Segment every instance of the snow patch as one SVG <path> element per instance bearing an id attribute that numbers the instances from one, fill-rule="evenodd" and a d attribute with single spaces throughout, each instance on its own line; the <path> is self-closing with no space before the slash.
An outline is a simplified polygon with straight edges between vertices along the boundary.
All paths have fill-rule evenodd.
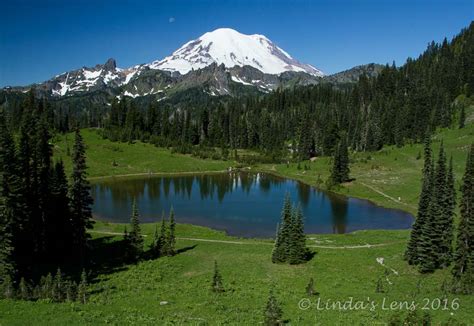
<path id="1" fill-rule="evenodd" d="M 127 91 L 125 91 L 124 94 L 124 96 L 128 96 L 134 98 L 135 98 L 141 95 L 137 94 L 133 94 Z"/>
<path id="2" fill-rule="evenodd" d="M 133 77 L 138 73 L 138 70 L 135 69 L 135 66 L 133 70 L 132 68 L 129 72 L 126 73 L 124 83 L 123 81 L 121 85 L 123 85 L 128 84 Z"/>
<path id="3" fill-rule="evenodd" d="M 245 85 L 249 85 L 253 86 L 253 84 L 246 82 L 239 78 L 235 76 L 231 76 L 231 79 L 235 82 L 240 83 Z"/>
<path id="4" fill-rule="evenodd" d="M 66 95 L 66 94 L 69 90 L 70 89 L 70 85 L 68 85 L 69 73 L 67 73 L 66 78 L 67 79 L 63 82 L 59 83 L 60 87 L 59 90 L 54 90 L 52 91 L 53 95 L 57 95 L 62 96 Z"/>
<path id="5" fill-rule="evenodd" d="M 103 79 L 106 84 L 108 84 L 112 81 L 120 77 L 118 76 L 120 75 L 114 74 L 113 73 L 109 71 L 104 77 Z"/>
<path id="6" fill-rule="evenodd" d="M 90 80 L 91 79 L 95 79 L 99 77 L 101 75 L 102 71 L 103 70 L 95 71 L 83 70 L 83 74 L 85 78 Z"/>

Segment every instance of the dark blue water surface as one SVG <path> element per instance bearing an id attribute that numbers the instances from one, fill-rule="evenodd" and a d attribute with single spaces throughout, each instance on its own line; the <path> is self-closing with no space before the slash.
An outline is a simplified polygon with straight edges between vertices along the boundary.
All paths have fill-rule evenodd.
<path id="1" fill-rule="evenodd" d="M 167 215 L 172 205 L 178 222 L 205 226 L 224 231 L 231 235 L 246 237 L 272 237 L 275 233 L 285 195 L 289 193 L 293 201 L 301 204 L 305 218 L 305 233 L 344 233 L 364 229 L 407 229 L 412 225 L 413 216 L 403 211 L 383 208 L 375 205 L 368 201 L 322 192 L 300 182 L 260 173 L 240 173 L 233 173 L 202 175 L 187 175 L 143 178 L 135 179 L 107 179 L 92 185 L 94 201 L 93 212 L 96 219 L 113 222 L 129 222 L 132 198 L 136 198 L 140 213 L 141 222 L 158 222 L 164 210 Z"/>

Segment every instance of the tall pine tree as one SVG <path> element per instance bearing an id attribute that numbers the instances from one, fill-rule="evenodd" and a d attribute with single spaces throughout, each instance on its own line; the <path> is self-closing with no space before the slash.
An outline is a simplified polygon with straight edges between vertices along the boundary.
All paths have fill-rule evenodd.
<path id="1" fill-rule="evenodd" d="M 91 205 L 94 203 L 90 193 L 90 185 L 86 178 L 87 171 L 84 142 L 79 130 L 77 128 L 75 135 L 75 142 L 73 148 L 72 163 L 73 161 L 73 170 L 71 179 L 72 183 L 70 189 L 70 198 L 71 220 L 74 232 L 73 238 L 74 250 L 79 257 L 80 262 L 84 263 L 87 245 L 88 236 L 87 229 L 92 227 L 92 222 Z"/>
<path id="2" fill-rule="evenodd" d="M 140 259 L 143 252 L 143 238 L 141 232 L 138 208 L 136 203 L 136 199 L 133 199 L 132 206 L 132 213 L 130 223 L 131 225 L 131 229 L 127 236 L 128 248 L 129 252 L 132 259 L 136 260 Z"/>
<path id="3" fill-rule="evenodd" d="M 460 293 L 470 294 L 474 293 L 474 144 L 471 144 L 466 163 L 464 175 L 462 180 L 460 208 L 460 221 L 458 227 L 455 252 L 454 254 L 452 276 L 453 274 L 453 292 Z"/>
<path id="4" fill-rule="evenodd" d="M 447 173 L 446 182 L 445 186 L 446 186 L 444 197 L 443 218 L 441 225 L 442 231 L 443 242 L 442 243 L 442 255 L 441 260 L 442 266 L 446 266 L 450 265 L 452 261 L 453 251 L 453 243 L 454 235 L 453 237 L 454 227 L 454 212 L 456 204 L 456 199 L 455 182 L 453 168 L 453 160 L 451 156 Z"/>
<path id="5" fill-rule="evenodd" d="M 175 231 L 176 227 L 175 216 L 173 208 L 171 207 L 169 219 L 169 225 L 167 237 L 166 241 L 167 243 L 167 256 L 171 256 L 175 255 L 176 251 L 175 246 L 176 242 L 176 238 Z"/>
<path id="6" fill-rule="evenodd" d="M 275 263 L 280 263 L 286 261 L 289 253 L 289 240 L 291 235 L 292 219 L 292 212 L 291 199 L 288 193 L 285 198 L 283 208 L 281 214 L 281 222 L 278 230 L 277 231 L 277 241 L 275 241 L 274 248 L 272 254 L 272 261 Z"/>
<path id="7" fill-rule="evenodd" d="M 48 255 L 57 259 L 61 262 L 68 259 L 72 249 L 74 232 L 73 226 L 71 223 L 71 217 L 69 205 L 68 188 L 68 183 L 64 168 L 63 162 L 61 160 L 56 162 L 52 170 L 50 187 L 51 191 L 51 196 L 50 200 L 54 205 L 54 209 L 50 210 L 50 214 L 46 228 L 46 237 L 48 245 Z"/>
<path id="8" fill-rule="evenodd" d="M 434 185 L 431 202 L 430 203 L 430 215 L 433 232 L 430 240 L 434 254 L 432 258 L 435 262 L 435 267 L 443 267 L 449 264 L 451 249 L 451 243 L 445 243 L 448 241 L 446 233 L 446 229 L 452 228 L 452 217 L 449 211 L 449 203 L 447 202 L 449 194 L 447 183 L 447 162 L 443 142 L 441 142 L 436 168 L 435 170 Z"/>
<path id="9" fill-rule="evenodd" d="M 39 248 L 38 249 L 44 258 L 49 259 L 50 257 L 48 252 L 49 248 L 49 242 L 54 240 L 47 234 L 50 228 L 54 223 L 50 218 L 55 209 L 55 203 L 51 201 L 51 191 L 50 186 L 51 182 L 51 165 L 52 149 L 49 142 L 51 137 L 48 128 L 47 116 L 43 110 L 44 105 L 40 105 L 38 110 L 40 114 L 37 125 L 36 132 L 33 139 L 34 147 L 33 164 L 34 162 L 33 168 L 37 170 L 34 175 L 36 176 L 35 181 L 38 206 L 38 218 L 40 219 L 41 229 L 36 229 L 34 232 L 40 236 L 38 244 Z"/>
<path id="10" fill-rule="evenodd" d="M 418 247 L 418 262 L 420 272 L 425 273 L 433 272 L 438 267 L 439 259 L 439 254 L 440 236 L 437 224 L 437 218 L 433 214 L 438 208 L 437 201 L 433 200 L 435 171 L 434 163 L 431 163 L 430 185 L 431 189 L 429 194 L 427 211 L 424 222 L 421 226 L 421 232 Z"/>
<path id="11" fill-rule="evenodd" d="M 292 211 L 292 221 L 291 234 L 289 244 L 289 251 L 288 262 L 291 264 L 298 264 L 303 263 L 306 259 L 307 252 L 306 243 L 306 237 L 304 233 L 304 227 L 303 214 L 300 206 L 299 205 Z"/>
<path id="12" fill-rule="evenodd" d="M 349 157 L 346 137 L 344 134 L 341 138 L 339 143 L 335 151 L 333 159 L 333 165 L 330 178 L 332 184 L 339 184 L 345 182 L 349 180 L 349 171 L 350 173 L 349 164 Z"/>
<path id="13" fill-rule="evenodd" d="M 408 262 L 409 264 L 414 265 L 419 263 L 420 256 L 419 247 L 422 231 L 428 217 L 429 204 L 431 199 L 432 185 L 432 155 L 430 137 L 426 136 L 424 144 L 424 165 L 422 173 L 422 187 L 418 205 L 417 216 L 412 228 L 410 237 L 404 257 Z"/>
<path id="14" fill-rule="evenodd" d="M 273 287 L 270 291 L 269 295 L 264 311 L 264 325 L 269 326 L 275 326 L 282 325 L 285 323 L 282 319 L 283 312 L 274 294 Z"/>

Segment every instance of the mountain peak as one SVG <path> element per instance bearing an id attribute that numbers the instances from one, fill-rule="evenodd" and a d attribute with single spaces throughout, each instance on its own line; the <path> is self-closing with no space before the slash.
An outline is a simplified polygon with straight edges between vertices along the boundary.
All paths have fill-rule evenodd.
<path id="1" fill-rule="evenodd" d="M 104 69 L 106 69 L 108 71 L 115 71 L 116 67 L 116 63 L 115 59 L 111 58 L 109 58 L 104 65 Z"/>
<path id="2" fill-rule="evenodd" d="M 208 32 L 196 39 L 186 43 L 171 55 L 159 61 L 152 62 L 149 66 L 150 68 L 171 71 L 177 71 L 184 75 L 192 70 L 203 68 L 213 63 L 222 64 L 227 68 L 231 68 L 235 66 L 251 66 L 267 74 L 280 74 L 286 71 L 305 72 L 317 76 L 323 76 L 322 72 L 310 65 L 301 63 L 293 58 L 286 52 L 277 46 L 264 35 L 257 34 L 247 35 L 230 28 L 219 28 L 213 31 Z"/>

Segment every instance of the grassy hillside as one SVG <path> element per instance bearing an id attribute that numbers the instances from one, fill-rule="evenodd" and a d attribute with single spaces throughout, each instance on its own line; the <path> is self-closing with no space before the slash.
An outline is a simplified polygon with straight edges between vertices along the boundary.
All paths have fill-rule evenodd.
<path id="1" fill-rule="evenodd" d="M 338 187 L 331 190 L 349 196 L 364 198 L 386 207 L 397 208 L 414 213 L 416 212 L 418 199 L 421 187 L 421 172 L 423 165 L 423 144 L 413 144 L 398 148 L 394 146 L 386 146 L 381 151 L 369 153 L 351 153 L 350 176 L 356 180 Z M 464 172 L 466 158 L 470 143 L 474 141 L 474 123 L 469 123 L 464 129 L 448 129 L 440 130 L 432 140 L 434 153 L 436 160 L 439 149 L 439 145 L 443 140 L 448 159 L 452 154 L 456 181 L 456 189 L 459 189 L 462 176 Z M 259 169 L 302 181 L 325 189 L 324 181 L 330 176 L 331 159 L 327 157 L 317 158 L 314 162 L 307 161 L 301 163 L 299 170 L 297 164 L 261 165 Z M 303 169 L 306 164 L 307 170 Z"/>
<path id="2" fill-rule="evenodd" d="M 154 173 L 158 172 L 163 173 L 191 172 L 223 171 L 233 164 L 229 162 L 197 159 L 188 155 L 172 154 L 170 150 L 159 148 L 147 143 L 137 142 L 131 144 L 127 143 L 112 142 L 108 140 L 104 140 L 95 129 L 83 129 L 81 133 L 87 146 L 86 151 L 89 176 L 93 177 Z M 64 160 L 67 172 L 71 170 L 71 159 L 70 155 L 74 142 L 74 134 L 71 133 L 64 136 L 57 135 L 53 140 L 54 156 Z"/>
<path id="3" fill-rule="evenodd" d="M 429 312 L 437 324 L 454 319 L 470 324 L 474 323 L 474 317 L 471 309 L 474 305 L 474 297 L 446 295 L 440 290 L 440 284 L 449 277 L 449 270 L 438 271 L 434 274 L 422 276 L 402 260 L 407 231 L 363 231 L 345 235 L 316 235 L 308 237 L 308 244 L 317 254 L 308 264 L 293 266 L 272 264 L 270 260 L 272 246 L 270 241 L 237 239 L 226 236 L 220 232 L 188 225 L 179 225 L 177 231 L 178 238 L 177 247 L 181 252 L 177 256 L 145 261 L 135 265 L 124 265 L 120 263 L 119 237 L 110 233 L 123 231 L 123 225 L 97 223 L 93 233 L 93 246 L 97 247 L 96 267 L 101 271 L 91 286 L 89 303 L 84 305 L 68 303 L 56 304 L 45 302 L 0 301 L 0 325 L 100 325 L 104 324 L 127 325 L 150 325 L 179 324 L 202 325 L 228 324 L 233 325 L 257 325 L 261 320 L 269 289 L 273 285 L 286 319 L 294 325 L 307 325 L 319 323 L 323 325 L 372 325 L 388 320 L 393 314 L 406 315 L 406 309 L 385 310 L 391 302 L 416 301 L 419 311 L 428 302 Z M 304 290 L 311 276 L 315 279 L 315 289 L 321 294 L 310 299 L 315 305 L 320 297 L 320 307 L 328 302 L 341 301 L 374 301 L 377 306 L 373 312 L 368 309 L 345 311 L 336 310 L 301 309 L 298 305 L 301 300 L 308 298 Z M 214 260 L 219 264 L 226 292 L 222 294 L 215 294 L 210 291 Z M 437 299 L 448 299 L 447 311 L 437 307 Z M 145 225 L 146 243 L 150 241 L 153 225 Z M 376 281 L 381 279 L 385 293 L 375 293 Z M 459 309 L 451 309 L 452 302 L 459 303 Z M 386 268 L 375 260 L 382 257 Z M 365 244 L 382 245 L 369 247 Z"/>

